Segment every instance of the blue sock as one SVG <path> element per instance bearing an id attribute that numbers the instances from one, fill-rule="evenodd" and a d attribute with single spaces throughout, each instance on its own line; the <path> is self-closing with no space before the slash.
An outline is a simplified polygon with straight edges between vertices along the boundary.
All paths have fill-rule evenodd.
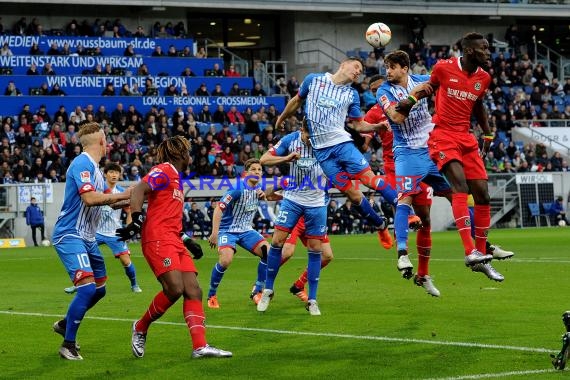
<path id="1" fill-rule="evenodd" d="M 282 256 L 282 247 L 277 247 L 272 244 L 268 253 L 267 264 L 267 276 L 265 284 L 265 288 L 273 290 L 274 284 L 275 279 L 279 270 L 280 265 Z"/>
<path id="2" fill-rule="evenodd" d="M 96 292 L 96 286 L 94 282 L 78 286 L 76 294 L 69 306 L 66 317 L 66 326 L 65 341 L 71 342 L 75 342 L 77 333 L 79 326 L 92 302 L 92 299 Z"/>
<path id="3" fill-rule="evenodd" d="M 308 260 L 307 277 L 309 289 L 308 296 L 308 300 L 316 300 L 317 291 L 319 279 L 321 268 L 321 252 L 313 251 L 308 250 Z"/>
<path id="4" fill-rule="evenodd" d="M 129 279 L 132 287 L 136 285 L 137 285 L 136 278 L 136 273 L 134 264 L 131 262 L 129 265 L 129 266 L 124 267 L 125 273 Z"/>
<path id="5" fill-rule="evenodd" d="M 103 286 L 96 287 L 96 290 L 94 294 L 88 307 L 88 311 L 90 309 L 103 298 L 106 294 L 106 285 L 101 285 Z"/>
<path id="6" fill-rule="evenodd" d="M 210 283 L 210 287 L 208 295 L 208 299 L 209 298 L 214 295 L 216 295 L 217 289 L 223 277 L 224 273 L 226 269 L 222 267 L 219 263 L 216 263 L 212 270 Z"/>
<path id="7" fill-rule="evenodd" d="M 376 185 L 376 190 L 381 193 L 382 197 L 388 202 L 392 204 L 396 208 L 398 204 L 398 199 L 397 201 L 398 196 L 397 192 L 389 183 L 382 179 L 379 179 Z"/>
<path id="8" fill-rule="evenodd" d="M 254 292 L 257 293 L 263 290 L 266 281 L 267 273 L 267 259 L 260 259 L 257 269 L 257 279 L 255 283 L 255 287 Z"/>
<path id="9" fill-rule="evenodd" d="M 381 227 L 384 223 L 384 219 L 379 216 L 373 209 L 368 200 L 363 196 L 361 200 L 360 204 L 354 204 L 354 206 L 361 215 L 364 218 L 371 224 L 377 227 Z"/>
<path id="10" fill-rule="evenodd" d="M 406 204 L 398 204 L 395 216 L 394 225 L 397 243 L 397 250 L 407 250 L 408 246 L 408 237 L 409 233 L 408 220 L 409 215 L 412 213 L 412 207 Z"/>
<path id="11" fill-rule="evenodd" d="M 474 207 L 468 207 L 469 215 L 470 219 L 471 231 L 471 235 L 474 240 L 475 238 L 475 225 L 474 220 L 475 222 L 474 215 Z"/>

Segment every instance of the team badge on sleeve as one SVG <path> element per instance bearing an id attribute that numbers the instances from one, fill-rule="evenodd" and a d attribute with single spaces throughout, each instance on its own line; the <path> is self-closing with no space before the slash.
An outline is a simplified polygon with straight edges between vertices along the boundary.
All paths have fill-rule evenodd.
<path id="1" fill-rule="evenodd" d="M 89 171 L 83 171 L 81 172 L 80 173 L 80 178 L 81 182 L 86 183 L 87 183 L 91 182 L 90 173 Z"/>
<path id="2" fill-rule="evenodd" d="M 383 95 L 380 97 L 380 101 L 383 107 L 387 107 L 389 104 L 390 103 L 388 97 L 386 95 Z"/>

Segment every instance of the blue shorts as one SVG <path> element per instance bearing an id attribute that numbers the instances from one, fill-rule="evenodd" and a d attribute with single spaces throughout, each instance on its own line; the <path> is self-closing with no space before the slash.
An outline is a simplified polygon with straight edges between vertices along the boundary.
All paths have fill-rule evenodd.
<path id="1" fill-rule="evenodd" d="M 104 260 L 100 252 L 96 241 L 90 242 L 84 240 L 80 238 L 68 235 L 55 242 L 54 246 L 70 278 L 74 284 L 85 277 L 94 276 L 95 280 L 105 280 L 107 276 Z"/>
<path id="2" fill-rule="evenodd" d="M 320 149 L 313 149 L 314 154 L 324 173 L 338 189 L 348 188 L 351 184 L 349 181 L 369 169 L 369 164 L 364 157 L 361 152 L 357 149 L 352 141 L 348 141 L 334 146 Z"/>
<path id="3" fill-rule="evenodd" d="M 444 194 L 450 192 L 451 188 L 445 178 L 440 173 L 436 165 L 431 159 L 427 148 L 423 149 L 397 148 L 395 152 L 395 161 L 396 183 L 398 193 L 406 196 L 416 194 L 421 192 L 420 183 L 423 182 L 433 188 L 434 193 L 439 194 Z"/>
<path id="4" fill-rule="evenodd" d="M 304 216 L 305 224 L 305 232 L 304 236 L 308 239 L 315 239 L 322 240 L 326 234 L 327 230 L 327 210 L 326 206 L 314 207 L 308 207 L 300 205 L 288 199 L 284 199 L 281 203 L 279 211 L 275 223 L 275 228 L 287 232 L 291 232 L 301 217 Z"/>
<path id="5" fill-rule="evenodd" d="M 97 233 L 96 236 L 97 244 L 100 245 L 104 244 L 108 246 L 112 251 L 113 255 L 117 258 L 124 254 L 130 254 L 130 252 L 127 245 L 125 241 L 120 241 L 118 237 L 114 236 L 108 236 Z"/>
<path id="6" fill-rule="evenodd" d="M 238 245 L 250 252 L 253 253 L 256 247 L 265 240 L 262 235 L 258 232 L 254 230 L 243 232 L 236 232 L 220 231 L 218 235 L 218 252 L 223 248 L 232 248 L 236 253 L 236 245 Z"/>

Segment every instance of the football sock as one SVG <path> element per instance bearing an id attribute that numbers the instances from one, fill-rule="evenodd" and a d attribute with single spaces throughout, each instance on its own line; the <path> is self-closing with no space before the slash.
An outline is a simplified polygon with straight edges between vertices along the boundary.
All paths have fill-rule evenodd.
<path id="1" fill-rule="evenodd" d="M 257 272 L 257 279 L 255 283 L 255 287 L 254 292 L 257 293 L 263 290 L 267 275 L 267 263 L 266 259 L 261 259 L 258 263 Z"/>
<path id="2" fill-rule="evenodd" d="M 96 287 L 95 293 L 94 294 L 91 298 L 90 302 L 88 306 L 88 310 L 90 309 L 100 300 L 106 295 L 106 286 L 104 283 L 103 285 Z"/>
<path id="3" fill-rule="evenodd" d="M 288 256 L 290 257 L 282 257 L 281 259 L 280 266 L 284 265 L 292 256 Z"/>
<path id="4" fill-rule="evenodd" d="M 135 329 L 139 332 L 146 333 L 151 323 L 160 318 L 174 303 L 167 297 L 163 291 L 160 291 L 154 298 L 147 310 L 143 316 L 136 324 Z"/>
<path id="5" fill-rule="evenodd" d="M 304 289 L 305 286 L 308 280 L 308 270 L 306 267 L 303 272 L 299 277 L 294 283 L 294 286 L 298 289 Z M 321 269 L 325 268 L 330 262 L 330 261 L 321 259 Z"/>
<path id="6" fill-rule="evenodd" d="M 128 266 L 124 267 L 125 273 L 129 279 L 131 284 L 131 286 L 133 286 L 137 285 L 136 278 L 136 273 L 134 264 L 131 262 Z"/>
<path id="7" fill-rule="evenodd" d="M 475 238 L 475 225 L 476 227 L 475 220 L 474 211 L 474 207 L 468 207 L 469 214 L 471 225 L 471 235 L 474 240 Z"/>
<path id="8" fill-rule="evenodd" d="M 474 242 L 471 237 L 471 231 L 469 215 L 467 203 L 468 193 L 454 193 L 452 196 L 452 211 L 455 219 L 456 227 L 460 235 L 464 248 L 466 256 L 470 254 L 475 248 Z"/>
<path id="9" fill-rule="evenodd" d="M 77 286 L 77 291 L 74 298 L 70 304 L 66 316 L 66 325 L 65 340 L 68 342 L 75 342 L 78 329 L 89 307 L 96 292 L 96 286 L 94 282 Z"/>
<path id="10" fill-rule="evenodd" d="M 312 300 L 316 300 L 318 284 L 319 280 L 321 265 L 321 252 L 312 251 L 308 250 L 308 259 L 307 276 L 309 288 L 308 295 L 308 299 Z"/>
<path id="11" fill-rule="evenodd" d="M 212 270 L 209 290 L 208 297 L 209 298 L 216 294 L 217 293 L 217 289 L 224 275 L 226 269 L 223 267 L 218 263 L 216 263 L 213 268 Z"/>
<path id="12" fill-rule="evenodd" d="M 183 306 L 183 312 L 184 318 L 189 330 L 193 345 L 193 349 L 204 347 L 207 343 L 206 340 L 205 317 L 202 302 L 199 300 L 184 299 Z"/>
<path id="13" fill-rule="evenodd" d="M 377 191 L 379 191 L 384 199 L 395 207 L 397 207 L 398 203 L 398 195 L 396 190 L 386 181 L 384 177 L 379 178 L 375 177 L 373 178 L 377 178 L 377 182 L 375 187 Z"/>
<path id="14" fill-rule="evenodd" d="M 490 224 L 490 205 L 475 205 L 474 209 L 475 229 L 475 243 L 477 250 L 486 255 L 486 248 L 487 236 Z"/>
<path id="15" fill-rule="evenodd" d="M 273 290 L 274 284 L 275 279 L 277 275 L 281 261 L 282 253 L 282 247 L 277 247 L 272 244 L 269 251 L 268 255 L 267 266 L 267 276 L 266 281 L 265 288 Z"/>
<path id="16" fill-rule="evenodd" d="M 364 218 L 371 224 L 377 227 L 381 227 L 384 223 L 384 219 L 379 216 L 373 209 L 368 200 L 364 196 L 363 195 L 359 204 L 354 204 L 354 206 L 360 214 Z"/>
<path id="17" fill-rule="evenodd" d="M 424 276 L 429 274 L 429 262 L 432 244 L 430 227 L 424 226 L 417 231 L 417 235 L 416 242 L 418 254 L 418 270 L 417 272 L 419 276 Z"/>
<path id="18" fill-rule="evenodd" d="M 398 204 L 396 211 L 394 223 L 394 228 L 396 232 L 397 250 L 407 250 L 408 244 L 408 237 L 409 233 L 408 220 L 409 216 L 412 212 L 412 206 L 405 204 Z"/>

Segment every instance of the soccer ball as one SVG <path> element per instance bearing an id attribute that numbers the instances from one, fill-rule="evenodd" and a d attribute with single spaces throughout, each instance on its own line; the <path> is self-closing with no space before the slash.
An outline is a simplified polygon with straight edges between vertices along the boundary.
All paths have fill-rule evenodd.
<path id="1" fill-rule="evenodd" d="M 558 223 L 559 226 L 561 227 L 565 227 L 566 225 L 566 221 L 564 220 L 560 220 Z"/>
<path id="2" fill-rule="evenodd" d="M 48 240 L 46 239 L 41 242 L 42 246 L 47 247 L 51 245 L 51 242 Z"/>
<path id="3" fill-rule="evenodd" d="M 391 40 L 391 30 L 387 25 L 383 23 L 378 22 L 370 25 L 367 30 L 365 34 L 366 41 L 375 48 L 386 46 Z"/>

